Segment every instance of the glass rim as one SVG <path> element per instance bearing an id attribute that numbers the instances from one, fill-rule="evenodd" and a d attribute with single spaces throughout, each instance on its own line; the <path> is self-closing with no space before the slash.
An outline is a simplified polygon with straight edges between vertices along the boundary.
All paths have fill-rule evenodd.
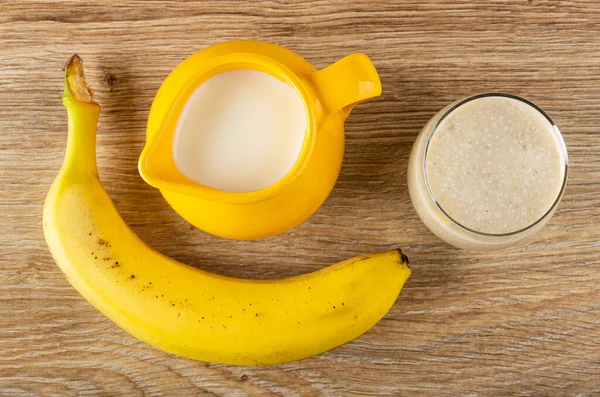
<path id="1" fill-rule="evenodd" d="M 427 138 L 423 159 L 423 173 L 425 184 L 429 197 L 432 201 L 437 209 L 439 209 L 446 218 L 462 229 L 480 236 L 493 237 L 507 237 L 517 235 L 527 231 L 531 229 L 546 219 L 556 208 L 560 202 L 566 187 L 568 175 L 568 157 L 565 142 L 559 129 L 547 113 L 546 113 L 538 106 L 526 99 L 515 95 L 498 92 L 491 92 L 470 96 L 458 101 L 449 107 L 442 115 L 433 126 Z M 478 231 L 462 224 L 449 215 L 443 208 L 438 201 L 432 191 L 427 174 L 427 157 L 431 141 L 441 123 L 455 110 L 461 106 L 471 101 L 486 97 L 502 97 L 516 100 L 530 106 L 537 111 L 551 124 L 553 133 L 557 139 L 560 152 L 564 161 L 564 171 L 562 183 L 557 195 L 554 201 L 547 211 L 534 222 L 520 229 L 505 233 L 490 233 Z"/>

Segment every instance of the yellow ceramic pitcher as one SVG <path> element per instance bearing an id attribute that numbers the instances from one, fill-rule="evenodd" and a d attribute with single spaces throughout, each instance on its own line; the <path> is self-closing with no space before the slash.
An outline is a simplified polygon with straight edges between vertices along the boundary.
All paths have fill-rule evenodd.
<path id="1" fill-rule="evenodd" d="M 381 95 L 381 84 L 375 68 L 366 55 L 357 53 L 350 55 L 319 71 L 300 56 L 282 47 L 267 43 L 254 41 L 232 41 L 211 46 L 186 59 L 163 82 L 152 104 L 147 125 L 147 142 L 139 160 L 139 172 L 146 182 L 159 189 L 172 208 L 191 224 L 214 235 L 236 239 L 255 239 L 271 236 L 286 231 L 304 221 L 317 210 L 327 197 L 334 185 L 340 170 L 344 149 L 344 121 L 356 103 Z M 281 180 L 266 188 L 251 192 L 228 192 L 205 186 L 189 179 L 178 170 L 173 159 L 173 140 L 177 122 L 187 100 L 199 85 L 216 74 L 235 69 L 252 69 L 267 73 L 294 87 L 301 97 L 306 111 L 307 127 L 301 152 L 291 170 Z"/>

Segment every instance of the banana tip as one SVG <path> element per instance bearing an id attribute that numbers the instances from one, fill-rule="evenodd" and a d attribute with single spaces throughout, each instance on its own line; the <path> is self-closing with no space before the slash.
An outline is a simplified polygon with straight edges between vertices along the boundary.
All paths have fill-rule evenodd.
<path id="1" fill-rule="evenodd" d="M 410 268 L 409 263 L 409 258 L 404 254 L 403 253 L 401 249 L 397 248 L 398 253 L 400 256 L 401 262 L 405 264 Z"/>
<path id="2" fill-rule="evenodd" d="M 74 65 L 76 64 L 81 66 L 82 64 L 82 60 L 80 56 L 76 53 L 75 53 L 67 60 L 63 66 L 62 70 L 65 71 L 70 68 Z"/>
<path id="3" fill-rule="evenodd" d="M 67 61 L 64 66 L 66 84 L 66 88 L 69 94 L 73 96 L 78 101 L 91 103 L 95 103 L 93 99 L 93 94 L 86 81 L 84 73 L 83 62 L 81 58 L 78 54 L 73 54 Z"/>

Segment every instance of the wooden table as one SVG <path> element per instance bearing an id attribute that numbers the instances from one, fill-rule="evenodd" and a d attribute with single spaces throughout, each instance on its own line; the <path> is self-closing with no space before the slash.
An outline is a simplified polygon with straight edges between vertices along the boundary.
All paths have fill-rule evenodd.
<path id="1" fill-rule="evenodd" d="M 224 395 L 340 396 L 355 395 L 590 395 L 600 392 L 600 82 L 600 3 L 596 1 L 327 1 L 290 1 L 118 2 L 99 6 L 89 1 L 70 2 L 20 1 L 0 3 L 0 220 L 0 396 L 137 395 L 168 396 Z M 76 51 L 84 58 L 90 82 L 103 109 L 100 119 L 98 150 L 101 179 L 127 222 L 143 240 L 165 254 L 205 270 L 239 277 L 274 278 L 305 273 L 357 254 L 402 247 L 411 259 L 413 274 L 393 308 L 377 326 L 354 341 L 315 358 L 274 367 L 236 367 L 198 362 L 169 355 L 139 342 L 112 323 L 76 293 L 51 259 L 42 235 L 41 214 L 45 194 L 60 166 L 65 146 L 66 115 L 61 103 L 63 62 Z M 226 241 L 192 228 L 170 209 L 157 190 L 145 184 L 137 173 L 136 162 L 144 143 L 145 122 L 154 95 L 165 76 L 183 59 L 210 44 L 233 39 L 259 39 L 287 46 L 321 68 L 351 52 L 367 52 L 379 70 L 384 89 L 383 97 L 358 106 L 346 123 L 347 137 L 345 163 L 333 194 L 311 219 L 283 236 L 254 242 Z M 417 218 L 407 193 L 406 166 L 412 143 L 423 124 L 444 105 L 462 96 L 485 91 L 504 91 L 528 97 L 546 110 L 560 126 L 569 150 L 571 171 L 567 192 L 557 213 L 544 230 L 522 247 L 495 253 L 472 253 L 454 249 L 435 238 Z"/>

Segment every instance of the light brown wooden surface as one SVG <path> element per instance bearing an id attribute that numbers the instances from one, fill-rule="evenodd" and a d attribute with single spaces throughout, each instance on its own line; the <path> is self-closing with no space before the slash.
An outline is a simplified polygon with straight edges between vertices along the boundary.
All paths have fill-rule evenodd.
<path id="1" fill-rule="evenodd" d="M 600 3 L 596 1 L 325 1 L 106 2 L 70 1 L 61 2 L 29 1 L 0 2 L 0 368 L 0 396 L 124 395 L 128 396 L 247 395 L 317 396 L 354 395 L 592 395 L 600 392 Z M 61 103 L 63 62 L 75 51 L 83 57 L 90 82 L 103 109 L 100 119 L 98 146 L 101 179 L 125 219 L 146 243 L 176 259 L 216 273 L 246 277 L 271 278 L 305 273 L 357 254 L 401 246 L 411 259 L 413 273 L 392 310 L 377 326 L 353 342 L 315 358 L 279 366 L 243 368 L 197 362 L 172 356 L 143 344 L 114 325 L 76 293 L 53 262 L 42 237 L 41 216 L 44 196 L 61 164 L 66 134 L 66 115 Z M 320 68 L 354 51 L 367 52 L 380 72 L 384 92 L 381 98 L 358 106 L 346 123 L 347 140 L 345 161 L 336 187 L 324 206 L 307 222 L 282 236 L 255 242 L 229 241 L 209 236 L 178 218 L 156 190 L 143 183 L 135 166 L 144 142 L 145 121 L 153 97 L 165 76 L 183 59 L 210 44 L 233 39 L 257 39 L 274 42 L 292 49 Z M 569 150 L 571 170 L 567 192 L 557 214 L 537 236 L 520 248 L 494 253 L 470 253 L 451 248 L 434 237 L 418 219 L 407 194 L 406 169 L 411 144 L 424 123 L 444 105 L 463 96 L 484 91 L 504 91 L 528 97 L 547 110 L 561 128 Z"/>

